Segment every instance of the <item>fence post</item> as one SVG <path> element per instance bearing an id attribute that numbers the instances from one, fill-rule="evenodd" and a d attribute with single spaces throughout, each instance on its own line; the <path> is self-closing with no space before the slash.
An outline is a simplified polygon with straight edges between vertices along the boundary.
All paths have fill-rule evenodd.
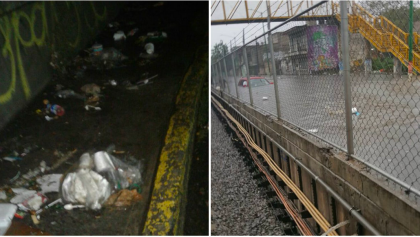
<path id="1" fill-rule="evenodd" d="M 341 48 L 342 52 L 344 75 L 345 108 L 346 114 L 346 125 L 347 143 L 347 147 L 348 155 L 354 154 L 353 137 L 352 110 L 351 112 L 352 106 L 351 86 L 350 71 L 349 46 L 349 35 L 348 24 L 347 5 L 347 1 L 340 1 L 341 28 L 341 39 L 342 43 Z"/>
<path id="2" fill-rule="evenodd" d="M 275 95 L 276 103 L 277 115 L 279 119 L 281 118 L 280 103 L 279 97 L 278 86 L 277 76 L 275 63 L 273 46 L 272 39 L 272 37 L 270 29 L 270 19 L 271 11 L 269 1 L 266 1 L 267 9 L 267 20 L 268 36 L 269 50 L 270 48 L 272 70 L 271 71 L 273 76 Z"/>
<path id="3" fill-rule="evenodd" d="M 230 92 L 230 88 L 228 80 L 228 73 L 226 65 L 226 60 L 225 62 L 226 55 L 223 59 L 224 67 L 226 78 L 225 82 L 227 85 L 228 92 L 231 96 L 232 94 Z"/>
<path id="4" fill-rule="evenodd" d="M 246 71 L 247 79 L 247 84 L 249 91 L 250 103 L 252 107 L 253 105 L 253 100 L 251 84 L 250 79 L 248 63 L 246 48 L 245 44 L 244 29 L 243 32 L 243 54 Z"/>
<path id="5" fill-rule="evenodd" d="M 237 99 L 240 99 L 238 89 L 238 83 L 236 73 L 235 61 L 234 56 L 235 56 L 235 52 L 232 52 L 232 57 L 231 55 L 232 61 L 232 65 L 233 65 L 232 67 L 234 79 L 235 84 L 234 85 L 236 91 L 237 97 Z"/>
<path id="6" fill-rule="evenodd" d="M 216 64 L 218 65 L 219 73 L 219 80 L 220 86 L 222 91 L 225 91 L 223 80 L 223 73 L 221 69 L 220 61 Z"/>

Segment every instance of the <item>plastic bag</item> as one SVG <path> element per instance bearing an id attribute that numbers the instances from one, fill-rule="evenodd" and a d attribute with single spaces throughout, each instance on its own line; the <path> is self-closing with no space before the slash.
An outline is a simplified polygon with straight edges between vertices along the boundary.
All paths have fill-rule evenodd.
<path id="1" fill-rule="evenodd" d="M 61 193 L 62 199 L 66 202 L 73 203 L 77 203 L 84 204 L 87 208 L 91 209 L 96 210 L 100 209 L 102 205 L 109 197 L 111 193 L 111 188 L 110 184 L 107 179 L 102 176 L 94 171 L 91 170 L 93 162 L 92 159 L 88 153 L 86 153 L 81 156 L 79 165 L 79 169 L 75 172 L 67 174 L 62 184 L 61 189 Z"/>
<path id="2" fill-rule="evenodd" d="M 94 158 L 95 170 L 100 174 L 104 176 L 111 184 L 114 190 L 118 190 L 127 188 L 134 184 L 139 184 L 142 182 L 140 170 L 140 163 L 138 163 L 138 167 L 126 164 L 126 163 L 104 151 L 101 151 L 94 154 Z"/>

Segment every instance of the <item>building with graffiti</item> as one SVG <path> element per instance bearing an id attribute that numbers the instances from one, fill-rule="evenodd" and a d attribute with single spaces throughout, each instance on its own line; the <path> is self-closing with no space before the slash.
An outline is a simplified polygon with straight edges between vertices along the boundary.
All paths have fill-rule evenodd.
<path id="1" fill-rule="evenodd" d="M 338 27 L 335 25 L 317 25 L 315 26 L 310 26 L 306 28 L 306 32 L 308 45 L 308 58 L 307 56 L 309 62 L 308 67 L 309 72 L 315 71 L 315 72 L 327 69 L 333 69 L 337 68 L 339 63 L 338 52 Z"/>

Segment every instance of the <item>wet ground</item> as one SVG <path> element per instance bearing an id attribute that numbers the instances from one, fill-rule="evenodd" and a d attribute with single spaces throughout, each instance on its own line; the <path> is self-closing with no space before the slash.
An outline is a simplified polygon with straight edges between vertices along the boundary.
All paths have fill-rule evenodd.
<path id="1" fill-rule="evenodd" d="M 32 228 L 40 229 L 44 233 L 55 235 L 136 235 L 141 234 L 159 156 L 170 118 L 174 111 L 175 99 L 186 71 L 192 62 L 198 47 L 208 47 L 208 6 L 207 2 L 181 3 L 165 3 L 161 6 L 153 7 L 155 3 L 130 2 L 115 20 L 121 24 L 120 29 L 125 31 L 135 28 L 140 29 L 133 39 L 128 38 L 125 45 L 119 47 L 129 59 L 118 68 L 107 70 L 86 70 L 82 77 L 76 78 L 71 75 L 54 78 L 43 91 L 0 132 L 0 157 L 5 157 L 17 152 L 20 157 L 23 152 L 27 153 L 20 162 L 0 161 L 0 188 L 6 185 L 13 186 L 9 181 L 18 174 L 22 175 L 39 166 L 42 160 L 50 167 L 70 152 L 69 158 L 51 173 L 65 173 L 71 170 L 83 152 L 104 150 L 111 144 L 115 144 L 116 150 L 125 152 L 114 156 L 122 159 L 131 156 L 142 162 L 142 173 L 143 183 L 141 187 L 142 201 L 123 208 L 106 207 L 97 212 L 82 210 L 66 211 L 59 207 L 44 211 L 40 216 L 40 224 L 35 225 L 28 214 L 23 220 L 13 219 L 14 223 L 29 227 L 29 233 L 33 233 Z M 101 95 L 99 105 L 102 111 L 85 111 L 83 99 L 62 99 L 54 96 L 56 84 L 60 84 L 79 93 L 82 86 L 89 83 L 95 83 L 101 87 Z M 137 58 L 143 48 L 135 44 L 135 39 L 148 32 L 157 30 L 164 31 L 169 35 L 167 39 L 155 44 L 155 52 L 159 54 L 158 58 L 147 61 Z M 61 105 L 65 110 L 65 115 L 49 122 L 34 111 L 44 108 L 43 99 L 47 99 L 52 103 Z M 159 74 L 151 83 L 141 86 L 136 90 L 128 90 L 121 84 L 128 80 L 134 83 L 140 80 L 145 72 L 151 76 Z M 91 43 L 101 42 L 105 48 L 113 46 L 113 31 L 106 29 Z M 58 194 L 47 194 L 50 201 L 58 198 Z M 116 80 L 117 86 L 109 85 L 109 80 Z"/>
<path id="2" fill-rule="evenodd" d="M 406 77 L 400 78 L 395 78 L 391 75 L 381 74 L 373 74 L 368 76 L 352 74 L 352 104 L 360 114 L 359 116 L 353 115 L 354 146 L 356 156 L 372 164 L 400 180 L 416 188 L 420 188 L 420 161 L 419 157 L 420 147 L 418 142 L 420 138 L 419 122 L 420 98 L 419 93 L 420 83 L 417 79 L 409 82 Z M 299 76 L 287 75 L 278 76 L 278 83 L 281 115 L 283 119 L 296 125 L 346 150 L 346 130 L 344 108 L 344 85 L 342 76 L 334 75 Z M 274 85 L 269 85 L 252 88 L 254 105 L 272 115 L 277 115 Z M 250 101 L 248 88 L 237 87 L 232 76 L 229 80 L 230 93 L 236 97 L 236 86 L 241 100 L 246 102 Z"/>

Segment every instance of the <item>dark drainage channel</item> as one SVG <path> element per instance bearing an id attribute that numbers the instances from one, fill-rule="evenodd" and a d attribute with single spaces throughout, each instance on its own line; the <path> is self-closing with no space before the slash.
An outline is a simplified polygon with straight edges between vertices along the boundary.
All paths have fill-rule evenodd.
<path id="1" fill-rule="evenodd" d="M 209 180 L 209 143 L 208 108 L 208 80 L 206 80 L 202 88 L 197 121 L 197 125 L 192 158 L 192 163 L 190 169 L 188 188 L 185 225 L 184 230 L 184 235 L 208 235 L 209 233 L 208 225 L 209 219 L 209 190 L 208 186 Z"/>
<path id="2" fill-rule="evenodd" d="M 265 176 L 258 168 L 251 156 L 248 150 L 245 146 L 241 141 L 234 130 L 229 126 L 227 121 L 225 117 L 217 110 L 215 105 L 212 102 L 212 110 L 217 116 L 222 123 L 227 126 L 224 126 L 227 133 L 235 138 L 232 141 L 234 145 L 241 155 L 243 161 L 248 168 L 250 174 L 253 178 L 258 183 L 258 187 L 266 199 L 267 204 L 272 210 L 275 215 L 280 226 L 281 224 L 285 235 L 290 236 L 296 236 L 300 235 L 295 223 L 292 218 L 287 212 L 281 200 L 277 197 L 276 193 Z M 262 157 L 259 155 L 257 155 L 260 161 Z M 266 161 L 264 166 L 267 170 Z M 272 177 L 275 175 L 271 173 Z"/>

